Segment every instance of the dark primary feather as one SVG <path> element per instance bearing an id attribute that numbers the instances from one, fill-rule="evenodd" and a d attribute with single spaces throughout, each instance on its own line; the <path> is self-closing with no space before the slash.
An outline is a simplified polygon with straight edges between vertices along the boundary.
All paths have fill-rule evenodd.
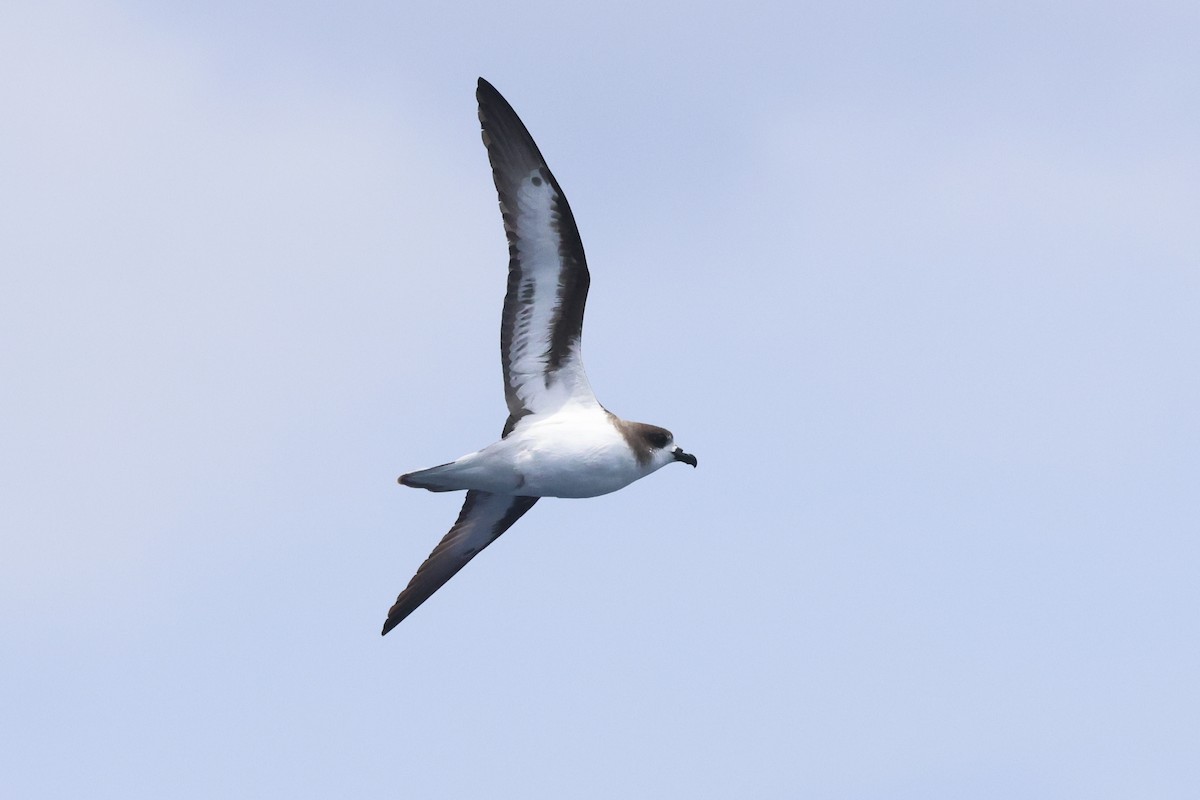
<path id="1" fill-rule="evenodd" d="M 420 567 L 389 611 L 382 630 L 384 636 L 409 615 L 469 562 L 475 556 L 501 535 L 535 504 L 538 498 L 497 495 L 475 490 L 467 491 L 464 504 L 454 525 Z"/>

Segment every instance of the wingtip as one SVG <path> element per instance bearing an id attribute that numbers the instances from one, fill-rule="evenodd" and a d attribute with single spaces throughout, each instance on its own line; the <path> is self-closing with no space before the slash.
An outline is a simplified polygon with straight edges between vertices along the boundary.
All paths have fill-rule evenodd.
<path id="1" fill-rule="evenodd" d="M 415 608 L 410 608 L 401 613 L 396 614 L 390 613 L 383 625 L 381 632 L 381 636 L 385 636 L 399 625 L 411 612 Z"/>

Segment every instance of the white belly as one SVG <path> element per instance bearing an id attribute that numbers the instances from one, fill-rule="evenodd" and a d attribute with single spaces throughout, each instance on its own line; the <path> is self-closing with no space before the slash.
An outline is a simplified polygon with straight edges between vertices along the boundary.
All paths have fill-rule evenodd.
<path id="1" fill-rule="evenodd" d="M 591 497 L 613 492 L 652 472 L 653 466 L 639 464 L 621 434 L 612 424 L 603 410 L 596 412 L 589 410 L 570 413 L 563 412 L 537 421 L 526 420 L 505 439 L 458 461 L 462 468 L 461 477 L 473 488 L 505 494 L 572 498 Z"/>

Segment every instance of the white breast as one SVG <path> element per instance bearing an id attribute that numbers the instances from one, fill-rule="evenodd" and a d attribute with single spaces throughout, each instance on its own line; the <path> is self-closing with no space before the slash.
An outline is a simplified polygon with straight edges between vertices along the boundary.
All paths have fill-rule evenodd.
<path id="1" fill-rule="evenodd" d="M 590 497 L 613 492 L 654 471 L 659 464 L 640 465 L 620 432 L 613 425 L 607 412 L 597 407 L 569 406 L 552 415 L 526 417 L 508 437 L 460 461 L 465 466 L 469 463 L 479 485 L 472 488 L 517 495 L 575 498 Z"/>

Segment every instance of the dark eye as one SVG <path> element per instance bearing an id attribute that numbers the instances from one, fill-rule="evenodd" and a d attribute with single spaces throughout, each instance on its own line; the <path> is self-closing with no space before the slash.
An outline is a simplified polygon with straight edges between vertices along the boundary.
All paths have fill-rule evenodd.
<path id="1" fill-rule="evenodd" d="M 665 433 L 659 432 L 655 432 L 650 434 L 648 438 L 651 445 L 656 448 L 663 448 L 669 443 L 669 437 Z"/>

